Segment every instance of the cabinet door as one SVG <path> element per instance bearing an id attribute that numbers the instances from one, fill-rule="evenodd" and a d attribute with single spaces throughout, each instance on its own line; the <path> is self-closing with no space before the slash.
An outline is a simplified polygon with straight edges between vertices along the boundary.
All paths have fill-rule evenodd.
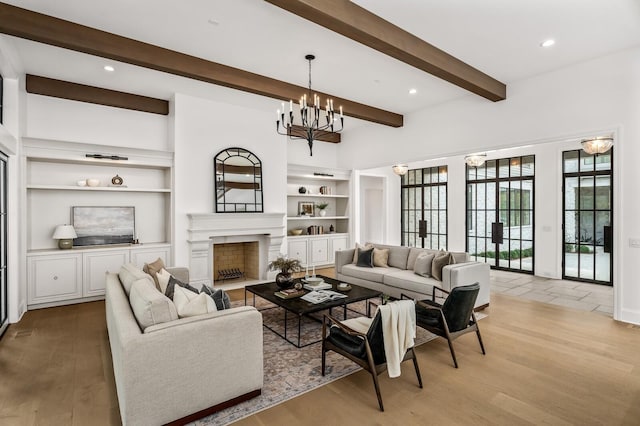
<path id="1" fill-rule="evenodd" d="M 335 252 L 345 250 L 347 247 L 348 242 L 348 238 L 346 236 L 342 236 L 340 237 L 336 237 L 331 239 L 331 243 L 332 245 L 330 249 L 330 254 L 329 252 L 330 260 L 331 262 L 335 262 Z"/>
<path id="2" fill-rule="evenodd" d="M 117 273 L 124 264 L 129 262 L 129 250 L 115 251 L 84 253 L 83 260 L 83 294 L 85 297 L 105 295 L 105 276 L 107 272 L 113 272 Z"/>
<path id="3" fill-rule="evenodd" d="M 295 241 L 288 241 L 288 256 L 291 258 L 295 258 L 299 260 L 303 266 L 308 263 L 307 250 L 307 240 L 297 240 Z"/>
<path id="4" fill-rule="evenodd" d="M 143 248 L 131 248 L 131 262 L 140 268 L 142 268 L 145 263 L 149 263 L 153 262 L 159 258 L 162 259 L 166 266 L 175 266 L 170 263 L 170 247 L 169 246 L 165 247 Z"/>
<path id="5" fill-rule="evenodd" d="M 329 264 L 329 238 L 322 238 L 320 239 L 314 239 L 310 240 L 311 260 L 311 264 L 315 265 L 324 264 Z"/>
<path id="6" fill-rule="evenodd" d="M 82 297 L 82 258 L 81 254 L 70 254 L 68 255 L 35 256 L 28 258 L 28 303 L 33 304 L 44 303 L 78 298 Z"/>

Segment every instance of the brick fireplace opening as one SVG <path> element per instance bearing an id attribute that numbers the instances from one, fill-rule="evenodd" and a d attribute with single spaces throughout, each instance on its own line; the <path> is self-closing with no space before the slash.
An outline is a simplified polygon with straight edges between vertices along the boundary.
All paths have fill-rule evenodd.
<path id="1" fill-rule="evenodd" d="M 235 282 L 249 280 L 256 280 L 260 278 L 259 269 L 259 242 L 255 241 L 249 242 L 225 243 L 213 244 L 213 264 L 214 286 L 222 284 L 231 284 Z"/>

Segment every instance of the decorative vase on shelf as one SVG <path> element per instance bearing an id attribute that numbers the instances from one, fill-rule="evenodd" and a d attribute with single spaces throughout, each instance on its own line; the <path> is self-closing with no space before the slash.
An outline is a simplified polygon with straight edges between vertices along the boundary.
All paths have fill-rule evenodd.
<path id="1" fill-rule="evenodd" d="M 298 188 L 298 192 L 301 194 L 305 194 L 307 191 L 305 187 L 302 186 Z"/>
<path id="2" fill-rule="evenodd" d="M 319 216 L 323 217 L 326 216 L 326 210 L 322 209 L 320 210 L 319 211 Z"/>
<path id="3" fill-rule="evenodd" d="M 277 285 L 280 289 L 287 289 L 292 287 L 294 283 L 294 281 L 291 273 L 290 272 L 284 273 L 286 272 L 281 272 L 276 275 L 275 280 L 275 281 Z"/>

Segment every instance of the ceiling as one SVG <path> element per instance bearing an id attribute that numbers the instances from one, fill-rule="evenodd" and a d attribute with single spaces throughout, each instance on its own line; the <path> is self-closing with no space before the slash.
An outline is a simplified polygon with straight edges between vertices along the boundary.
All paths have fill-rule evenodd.
<path id="1" fill-rule="evenodd" d="M 317 90 L 398 113 L 404 114 L 464 96 L 476 96 L 460 88 L 292 14 L 261 0 L 192 0 L 185 2 L 166 0 L 113 0 L 106 2 L 79 0 L 7 0 L 6 3 L 192 55 L 302 86 L 307 86 L 308 71 L 305 53 L 316 54 L 312 70 L 313 87 Z M 640 0 L 393 0 L 353 0 L 359 5 L 395 24 L 507 85 L 507 100 L 509 96 L 509 83 L 617 51 L 640 45 Z M 69 81 L 166 99 L 178 92 L 268 110 L 278 108 L 275 100 L 184 78 L 8 36 L 2 36 L 15 46 L 24 72 Z M 539 43 L 549 38 L 556 39 L 556 44 L 549 48 L 541 48 Z M 105 64 L 112 64 L 117 71 L 110 73 L 103 70 Z M 417 94 L 409 95 L 410 88 L 416 88 Z"/>

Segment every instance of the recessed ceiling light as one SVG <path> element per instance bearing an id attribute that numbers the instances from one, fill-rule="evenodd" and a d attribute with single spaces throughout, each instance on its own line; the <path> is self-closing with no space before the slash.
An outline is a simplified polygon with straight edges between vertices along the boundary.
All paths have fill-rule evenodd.
<path id="1" fill-rule="evenodd" d="M 544 41 L 539 45 L 542 47 L 549 47 L 554 45 L 555 44 L 555 40 L 551 39 L 548 39 Z"/>
<path id="2" fill-rule="evenodd" d="M 104 70 L 108 72 L 112 72 L 116 70 L 115 69 L 113 66 L 109 65 L 105 65 L 104 68 Z"/>
<path id="3" fill-rule="evenodd" d="M 220 22 L 212 18 L 209 18 L 207 22 L 212 25 L 216 26 L 220 25 Z"/>
<path id="4" fill-rule="evenodd" d="M 413 88 L 409 90 L 409 94 L 411 94 L 412 95 L 417 93 L 417 89 Z"/>

